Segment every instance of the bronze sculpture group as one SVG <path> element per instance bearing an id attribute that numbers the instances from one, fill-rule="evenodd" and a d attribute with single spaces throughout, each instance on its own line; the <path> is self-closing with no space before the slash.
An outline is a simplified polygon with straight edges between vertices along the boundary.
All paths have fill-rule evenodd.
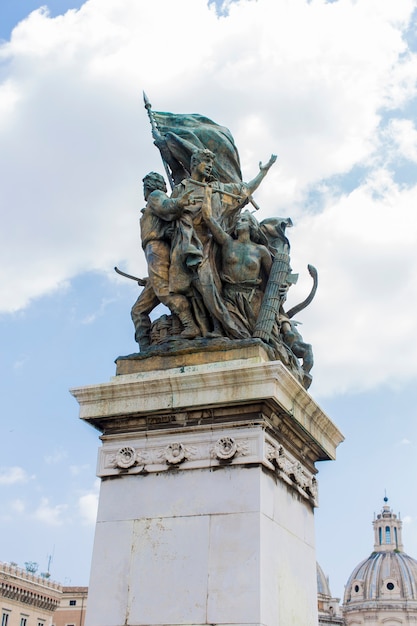
<path id="1" fill-rule="evenodd" d="M 143 355 L 190 345 L 200 346 L 215 342 L 221 348 L 231 342 L 263 342 L 272 357 L 282 361 L 306 388 L 310 386 L 313 358 L 311 346 L 304 342 L 292 317 L 311 302 L 317 288 L 317 274 L 313 266 L 308 267 L 314 281 L 312 291 L 303 303 L 286 312 L 284 306 L 288 289 L 296 279 L 289 265 L 290 245 L 284 230 L 292 224 L 290 218 L 269 218 L 259 223 L 248 207 L 250 202 L 257 208 L 252 196 L 277 158 L 273 154 L 266 165 L 259 164 L 259 172 L 251 182 L 244 183 L 241 178 L 238 153 L 228 130 L 201 116 L 152 112 L 149 102 L 145 99 L 145 106 L 151 119 L 154 141 L 161 153 L 172 193 L 168 195 L 165 179 L 160 173 L 152 172 L 143 177 L 143 188 L 146 204 L 140 219 L 142 245 L 148 265 L 148 277 L 140 282 L 144 287 L 132 309 L 136 340 Z M 160 302 L 170 311 L 152 322 L 149 315 Z"/>

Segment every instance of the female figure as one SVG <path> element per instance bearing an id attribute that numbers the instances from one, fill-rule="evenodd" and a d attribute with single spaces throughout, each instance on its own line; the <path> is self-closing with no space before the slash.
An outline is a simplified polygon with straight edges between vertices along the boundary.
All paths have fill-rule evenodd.
<path id="1" fill-rule="evenodd" d="M 212 217 L 211 204 L 211 188 L 207 187 L 201 211 L 202 216 L 214 238 L 221 248 L 221 265 L 220 276 L 223 286 L 222 295 L 226 306 L 232 318 L 245 337 L 251 337 L 258 315 L 263 295 L 262 286 L 262 271 L 268 276 L 272 263 L 271 255 L 264 243 L 266 239 L 260 230 L 257 222 L 253 216 L 247 211 L 242 212 L 238 219 L 232 236 L 225 232 L 216 219 Z"/>

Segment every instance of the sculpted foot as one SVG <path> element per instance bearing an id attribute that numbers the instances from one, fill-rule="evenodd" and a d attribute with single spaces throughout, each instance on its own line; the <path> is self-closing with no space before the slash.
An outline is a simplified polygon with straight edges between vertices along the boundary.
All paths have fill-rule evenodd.
<path id="1" fill-rule="evenodd" d="M 223 337 L 222 333 L 219 331 L 213 331 L 205 334 L 205 338 L 211 338 L 216 339 L 214 338 L 219 338 Z"/>
<path id="2" fill-rule="evenodd" d="M 192 339 L 197 337 L 201 335 L 199 328 L 194 321 L 191 314 L 187 312 L 187 313 L 181 312 L 179 316 L 181 322 L 185 329 L 181 332 L 180 336 L 185 339 Z"/>
<path id="3" fill-rule="evenodd" d="M 181 337 L 187 339 L 192 339 L 197 337 L 201 335 L 199 328 L 195 325 L 190 327 L 186 327 L 180 334 Z"/>

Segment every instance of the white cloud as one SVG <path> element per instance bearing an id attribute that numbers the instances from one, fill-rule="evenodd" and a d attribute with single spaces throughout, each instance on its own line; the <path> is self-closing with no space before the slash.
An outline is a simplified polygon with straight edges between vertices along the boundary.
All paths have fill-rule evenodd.
<path id="1" fill-rule="evenodd" d="M 4 504 L 2 512 L 0 515 L 0 522 L 7 523 L 7 524 L 12 523 L 16 521 L 16 514 L 21 515 L 25 510 L 25 504 L 23 500 L 19 499 L 13 499 L 8 505 Z"/>
<path id="2" fill-rule="evenodd" d="M 16 499 L 11 502 L 11 509 L 16 513 L 20 514 L 24 512 L 26 507 L 24 501 L 20 499 Z"/>
<path id="3" fill-rule="evenodd" d="M 68 457 L 68 453 L 67 451 L 60 448 L 61 449 L 57 449 L 50 454 L 49 455 L 45 455 L 44 460 L 48 465 L 54 465 L 60 463 L 60 462 Z"/>
<path id="4" fill-rule="evenodd" d="M 386 134 L 396 148 L 398 155 L 417 163 L 417 130 L 412 120 L 395 118 L 390 121 L 387 129 Z"/>
<path id="5" fill-rule="evenodd" d="M 88 464 L 84 464 L 82 465 L 72 465 L 69 467 L 71 475 L 73 476 L 77 476 L 79 475 L 86 470 L 90 468 L 90 465 Z"/>
<path id="6" fill-rule="evenodd" d="M 0 468 L 0 485 L 12 485 L 20 483 L 24 483 L 28 482 L 31 478 L 24 469 L 18 466 L 15 466 L 7 468 Z"/>
<path id="7" fill-rule="evenodd" d="M 13 364 L 13 369 L 15 370 L 19 370 L 29 361 L 29 357 L 25 355 L 21 358 L 16 360 Z"/>
<path id="8" fill-rule="evenodd" d="M 293 267 L 298 270 L 310 262 L 319 268 L 319 292 L 315 301 L 303 315 L 304 325 L 301 330 L 305 340 L 319 348 L 314 388 L 319 394 L 369 389 L 383 383 L 394 386 L 417 376 L 417 338 L 413 311 L 417 303 L 417 285 L 414 278 L 417 272 L 417 260 L 414 253 L 417 241 L 417 221 L 414 214 L 417 201 L 417 186 L 401 191 L 386 172 L 380 172 L 374 178 L 349 194 L 331 202 L 321 214 L 311 216 L 297 226 L 291 234 L 294 244 Z"/>
<path id="9" fill-rule="evenodd" d="M 98 505 L 99 489 L 99 482 L 100 481 L 96 480 L 92 491 L 81 496 L 78 501 L 78 507 L 80 516 L 84 524 L 89 525 L 94 525 L 96 522 Z"/>
<path id="10" fill-rule="evenodd" d="M 102 316 L 104 313 L 107 307 L 114 302 L 115 302 L 115 299 L 111 299 L 107 298 L 108 299 L 102 299 L 100 306 L 96 311 L 88 315 L 84 318 L 81 321 L 82 324 L 87 325 L 95 322 L 97 318 Z"/>
<path id="11" fill-rule="evenodd" d="M 50 505 L 48 498 L 42 498 L 40 503 L 33 515 L 34 519 L 47 525 L 52 526 L 61 526 L 64 522 L 63 516 L 68 507 L 66 504 L 62 504 L 53 506 Z"/>
<path id="12" fill-rule="evenodd" d="M 202 113 L 231 128 L 239 148 L 245 180 L 256 174 L 258 161 L 277 151 L 280 159 L 255 197 L 263 208 L 259 218 L 275 214 L 292 215 L 297 226 L 291 234 L 294 271 L 302 271 L 308 261 L 318 266 L 321 286 L 315 303 L 302 315 L 304 339 L 312 342 L 316 353 L 315 392 L 328 393 L 370 386 L 417 376 L 414 310 L 417 303 L 415 250 L 417 241 L 413 209 L 416 205 L 417 188 L 397 186 L 392 166 L 393 152 L 415 162 L 417 151 L 415 123 L 400 113 L 416 94 L 417 62 L 404 37 L 416 0 L 327 1 L 323 0 L 242 0 L 230 3 L 228 17 L 218 17 L 205 0 L 153 0 L 152 5 L 131 0 L 89 0 L 79 10 L 51 19 L 45 10 L 36 11 L 13 31 L 11 41 L 0 47 L 2 64 L 0 146 L 4 164 L 0 172 L 0 198 L 6 211 L 0 236 L 2 306 L 8 312 L 26 306 L 30 300 L 63 285 L 74 276 L 93 269 L 110 273 L 116 263 L 137 275 L 146 274 L 137 227 L 138 210 L 142 205 L 139 179 L 150 169 L 161 170 L 158 152 L 152 145 L 149 123 L 141 102 L 141 88 L 146 90 L 156 109 Z M 332 177 L 346 174 L 357 164 L 369 169 L 350 192 L 337 188 Z M 308 193 L 317 190 L 328 200 L 312 215 Z M 94 321 L 94 312 L 83 323 Z M 178 36 L 186 27 L 187 37 Z"/>

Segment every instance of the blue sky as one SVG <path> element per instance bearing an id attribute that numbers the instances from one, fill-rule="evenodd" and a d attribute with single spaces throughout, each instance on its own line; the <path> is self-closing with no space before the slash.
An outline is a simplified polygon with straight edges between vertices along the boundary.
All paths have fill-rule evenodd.
<path id="1" fill-rule="evenodd" d="M 12 31 L 18 22 L 25 19 L 29 14 L 43 6 L 47 6 L 51 17 L 59 16 L 65 13 L 70 9 L 77 9 L 85 2 L 82 0 L 52 0 L 47 3 L 43 3 L 38 0 L 3 0 L 1 8 L 0 39 L 5 40 L 9 39 Z"/>
<path id="2" fill-rule="evenodd" d="M 240 151 L 245 180 L 255 175 L 258 163 L 275 151 L 280 158 L 256 196 L 262 218 L 272 215 L 291 215 L 295 225 L 291 232 L 293 270 L 301 274 L 291 305 L 304 297 L 309 287 L 306 265 L 311 262 L 319 269 L 320 285 L 315 302 L 301 315 L 303 337 L 313 344 L 315 355 L 311 393 L 346 436 L 335 463 L 319 463 L 319 507 L 316 518 L 318 560 L 330 578 L 331 590 L 339 597 L 352 568 L 373 550 L 372 517 L 381 508 L 385 488 L 393 508 L 403 516 L 405 550 L 417 558 L 417 500 L 416 496 L 417 396 L 417 259 L 416 0 L 323 1 L 243 0 L 230 3 L 221 16 L 203 0 L 154 0 L 152 4 L 128 0 L 51 1 L 44 11 L 37 2 L 8 0 L 0 8 L 0 201 L 4 207 L 1 240 L 0 320 L 2 401 L 0 483 L 0 561 L 36 561 L 43 572 L 52 554 L 51 577 L 67 584 L 88 584 L 97 497 L 96 462 L 99 434 L 78 420 L 78 406 L 68 391 L 70 387 L 105 382 L 114 374 L 114 358 L 136 351 L 129 311 L 137 295 L 137 286 L 114 275 L 115 264 L 137 275 L 146 274 L 136 223 L 142 203 L 140 180 L 147 171 L 161 169 L 140 95 L 145 88 L 155 109 L 201 113 L 230 128 Z M 187 38 L 178 37 L 187 16 Z M 201 23 L 205 23 L 206 41 L 201 45 Z"/>

